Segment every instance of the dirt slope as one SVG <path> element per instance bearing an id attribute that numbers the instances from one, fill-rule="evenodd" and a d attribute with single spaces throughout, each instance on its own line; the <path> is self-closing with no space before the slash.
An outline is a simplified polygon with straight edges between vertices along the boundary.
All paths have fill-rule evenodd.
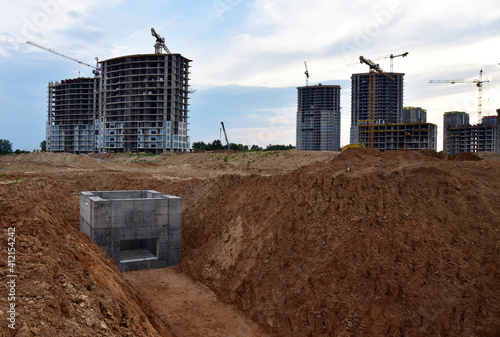
<path id="1" fill-rule="evenodd" d="M 241 337 L 268 337 L 272 336 L 233 305 L 228 305 L 219 301 L 212 291 L 198 282 L 195 282 L 175 267 L 163 269 L 155 269 L 123 273 L 124 275 L 136 289 L 139 289 L 141 296 L 150 303 L 152 308 L 164 321 L 168 321 L 177 337 L 218 337 L 222 336 Z"/>
<path id="2" fill-rule="evenodd" d="M 314 154 L 287 151 L 282 153 L 252 154 L 218 153 L 213 154 L 145 156 L 137 155 L 75 155 L 63 153 L 33 153 L 0 157 L 0 219 L 3 247 L 7 247 L 7 231 L 9 227 L 16 227 L 16 273 L 19 277 L 16 287 L 17 320 L 15 332 L 8 329 L 6 324 L 0 324 L 0 335 L 39 336 L 174 336 L 167 322 L 163 322 L 150 307 L 125 280 L 115 265 L 100 248 L 85 235 L 78 232 L 78 192 L 88 190 L 155 189 L 168 193 L 192 191 L 184 195 L 186 202 L 197 197 L 196 191 L 200 181 L 191 177 L 216 177 L 232 171 L 247 175 L 252 170 L 269 174 L 280 170 L 287 171 L 315 160 L 327 160 L 332 154 Z M 1 282 L 0 317 L 6 322 L 8 303 L 6 282 Z M 0 275 L 6 280 L 7 270 L 7 252 L 4 248 L 0 254 Z M 288 159 L 284 164 L 276 165 L 277 157 Z M 242 161 L 249 156 L 253 168 Z"/>
<path id="3" fill-rule="evenodd" d="M 185 211 L 183 270 L 208 286 L 227 301 L 236 304 L 268 330 L 283 336 L 407 336 L 426 335 L 498 336 L 500 329 L 499 209 L 497 205 L 500 197 L 500 165 L 496 162 L 445 161 L 418 153 L 393 152 L 383 153 L 367 150 L 349 150 L 328 163 L 316 163 L 281 176 L 225 176 L 205 183 L 208 192 Z"/>
<path id="4" fill-rule="evenodd" d="M 0 255 L 0 270 L 3 281 L 0 286 L 0 314 L 2 321 L 0 332 L 2 336 L 174 336 L 169 327 L 164 324 L 122 276 L 115 264 L 88 236 L 78 231 L 78 197 L 69 193 L 65 188 L 47 178 L 20 174 L 12 175 L 6 174 L 0 181 L 0 218 L 3 249 Z M 16 231 L 15 239 L 16 259 L 15 272 L 18 276 L 16 283 L 15 302 L 17 315 L 15 331 L 7 328 L 6 319 L 8 305 L 6 275 L 10 274 L 7 265 L 7 227 L 14 227 Z"/>
<path id="5" fill-rule="evenodd" d="M 219 299 L 237 306 L 271 334 L 281 336 L 500 336 L 500 236 L 499 232 L 500 164 L 492 154 L 483 160 L 467 155 L 447 160 L 414 152 L 380 152 L 367 149 L 352 149 L 341 154 L 292 151 L 247 154 L 221 153 L 150 156 L 109 155 L 95 156 L 42 153 L 0 157 L 0 227 L 5 248 L 7 241 L 7 227 L 16 226 L 18 317 L 18 336 L 175 336 L 174 321 L 152 302 L 141 296 L 140 284 L 129 283 L 102 250 L 78 229 L 78 192 L 86 190 L 154 189 L 183 197 L 183 271 L 215 292 Z M 1 250 L 0 265 L 3 281 L 6 275 L 7 251 Z M 0 296 L 0 317 L 5 323 L 7 299 Z M 13 333 L 2 323 L 0 333 L 10 337 Z M 1 282 L 0 292 L 6 294 L 6 282 Z M 218 324 L 212 315 L 208 323 Z"/>

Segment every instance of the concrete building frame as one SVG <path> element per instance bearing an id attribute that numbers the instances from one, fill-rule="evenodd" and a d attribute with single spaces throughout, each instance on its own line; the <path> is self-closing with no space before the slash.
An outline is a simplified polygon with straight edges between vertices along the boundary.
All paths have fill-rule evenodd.
<path id="1" fill-rule="evenodd" d="M 403 105 L 404 73 L 390 73 L 395 79 L 394 81 L 379 73 L 375 73 L 375 124 L 397 123 L 401 123 Z M 351 75 L 351 119 L 350 142 L 352 144 L 359 143 L 358 127 L 360 121 L 369 120 L 369 73 L 359 73 Z"/>
<path id="2" fill-rule="evenodd" d="M 374 148 L 384 151 L 393 150 L 437 150 L 437 125 L 430 123 L 401 123 L 389 124 L 378 124 L 374 125 Z M 369 139 L 369 126 L 367 122 L 359 125 L 359 141 L 366 144 Z"/>
<path id="3" fill-rule="evenodd" d="M 188 136 L 189 86 L 189 65 L 191 61 L 179 54 L 148 54 L 146 55 L 134 55 L 119 57 L 101 62 L 102 79 L 100 87 L 101 96 L 99 101 L 100 115 L 100 127 L 99 152 L 142 152 L 159 154 L 165 151 L 176 152 L 186 152 L 190 146 L 190 140 Z"/>
<path id="4" fill-rule="evenodd" d="M 337 85 L 320 85 L 311 86 L 297 87 L 298 95 L 296 129 L 296 145 L 298 150 L 323 151 L 336 151 L 340 148 L 341 122 L 340 97 L 341 86 Z"/>
<path id="5" fill-rule="evenodd" d="M 95 125 L 97 118 L 98 111 L 97 107 L 99 78 L 77 78 L 75 79 L 69 79 L 58 82 L 49 82 L 48 89 L 48 112 L 46 130 L 46 150 L 49 152 L 66 152 L 78 154 L 96 152 L 96 147 L 95 138 L 97 131 Z"/>

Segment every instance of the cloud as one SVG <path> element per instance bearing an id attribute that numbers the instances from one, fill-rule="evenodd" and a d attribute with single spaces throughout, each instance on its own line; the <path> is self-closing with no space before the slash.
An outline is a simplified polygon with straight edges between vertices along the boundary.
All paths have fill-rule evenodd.
<path id="1" fill-rule="evenodd" d="M 28 53 L 33 49 L 20 47 L 25 41 L 30 40 L 52 48 L 66 50 L 68 45 L 74 45 L 80 42 L 82 50 L 87 48 L 102 32 L 92 22 L 93 18 L 100 15 L 100 11 L 105 12 L 107 7 L 116 5 L 120 1 L 114 0 L 105 3 L 95 0 L 89 0 L 82 2 L 63 0 L 21 0 L 4 4 L 0 20 L 0 31 L 4 32 L 0 38 L 3 55 L 11 54 L 21 50 Z"/>
<path id="2" fill-rule="evenodd" d="M 445 1 L 361 0 L 346 3 L 339 0 L 253 0 L 169 1 L 140 3 L 129 0 L 89 1 L 80 2 L 65 0 L 19 0 L 4 3 L 0 19 L 0 64 L 6 78 L 33 77 L 42 82 L 78 75 L 85 67 L 58 59 L 46 52 L 25 44 L 28 39 L 91 64 L 96 56 L 101 60 L 118 56 L 153 52 L 154 40 L 149 30 L 152 26 L 165 38 L 170 49 L 192 59 L 191 82 L 194 89 L 199 89 L 191 101 L 193 140 L 213 136 L 205 131 L 207 122 L 214 123 L 214 134 L 218 132 L 219 118 L 253 139 L 259 140 L 259 130 L 279 129 L 271 132 L 284 144 L 294 129 L 296 87 L 305 85 L 304 60 L 308 65 L 311 83 L 342 84 L 342 140 L 349 133 L 350 77 L 352 73 L 367 72 L 367 66 L 359 64 L 347 67 L 349 63 L 357 63 L 359 55 L 371 57 L 409 52 L 409 57 L 394 59 L 394 70 L 405 73 L 405 105 L 416 105 L 428 109 L 431 121 L 442 121 L 442 112 L 461 106 L 473 115 L 477 109 L 470 104 L 478 94 L 473 84 L 448 85 L 428 83 L 430 79 L 477 78 L 480 69 L 484 69 L 484 76 L 491 81 L 483 92 L 483 109 L 491 111 L 500 106 L 500 98 L 493 94 L 500 89 L 495 79 L 500 78 L 500 68 L 495 50 L 500 32 L 500 11 L 495 0 L 486 0 L 476 3 L 465 0 Z M 271 123 L 277 111 L 288 108 L 292 119 L 286 131 Z M 38 103 L 41 112 L 46 107 L 45 88 Z M 378 61 L 384 70 L 389 70 L 389 58 Z M 22 75 L 28 64 L 37 71 Z"/>
<path id="3" fill-rule="evenodd" d="M 307 60 L 311 67 L 315 64 L 321 71 L 315 73 L 316 78 L 321 81 L 339 77 L 348 78 L 351 73 L 366 71 L 360 66 L 351 69 L 344 66 L 349 63 L 356 62 L 360 54 L 373 57 L 410 51 L 410 59 L 425 49 L 426 55 L 420 54 L 418 74 L 424 68 L 431 73 L 443 69 L 442 64 L 428 60 L 447 54 L 447 62 L 471 60 L 476 64 L 478 57 L 474 50 L 467 49 L 471 44 L 471 39 L 488 34 L 497 38 L 498 31 L 484 30 L 485 22 L 494 23 L 498 16 L 491 9 L 497 6 L 491 1 L 481 2 L 480 6 L 465 1 L 451 2 L 438 2 L 427 0 L 419 3 L 394 0 L 378 2 L 366 1 L 347 4 L 336 1 L 317 0 L 306 2 L 296 0 L 288 1 L 281 0 L 269 1 L 255 1 L 247 17 L 234 31 L 234 35 L 223 45 L 203 55 L 195 51 L 195 63 L 198 58 L 203 59 L 203 64 L 195 66 L 197 70 L 197 81 L 214 85 L 230 84 L 282 86 L 295 85 L 302 72 L 303 61 Z M 401 70 L 410 63 L 405 60 L 395 60 L 396 66 L 402 63 Z M 382 63 L 388 71 L 389 59 Z"/>
<path id="4" fill-rule="evenodd" d="M 295 126 L 289 128 L 273 129 L 251 128 L 242 128 L 232 129 L 228 132 L 233 132 L 235 136 L 227 136 L 232 137 L 229 142 L 242 144 L 247 145 L 256 145 L 264 147 L 270 144 L 294 145 L 296 142 L 295 136 L 296 134 Z"/>

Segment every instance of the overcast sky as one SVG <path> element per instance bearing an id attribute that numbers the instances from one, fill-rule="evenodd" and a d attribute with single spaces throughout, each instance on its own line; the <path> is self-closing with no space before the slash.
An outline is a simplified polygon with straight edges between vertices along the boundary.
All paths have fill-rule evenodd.
<path id="1" fill-rule="evenodd" d="M 428 122 L 438 123 L 438 150 L 442 148 L 442 116 L 445 111 L 458 110 L 470 113 L 472 122 L 477 119 L 478 91 L 475 84 L 429 84 L 430 79 L 478 79 L 479 71 L 483 69 L 483 99 L 483 115 L 492 115 L 500 106 L 500 7 L 495 0 L 472 1 L 468 0 L 413 1 L 399 0 L 366 1 L 312 0 L 208 0 L 160 1 L 98 0 L 16 0 L 3 3 L 0 20 L 0 137 L 11 140 L 15 149 L 34 150 L 44 138 L 47 115 L 47 82 L 92 75 L 90 68 L 26 44 L 30 40 L 88 63 L 124 55 L 154 53 L 154 39 L 149 32 L 152 26 L 163 37 L 172 53 L 179 53 L 192 60 L 191 85 L 196 91 L 191 98 L 190 127 L 191 141 L 210 142 L 220 137 L 220 121 L 224 121 L 230 142 L 249 144 L 295 144 L 296 87 L 305 85 L 304 60 L 308 65 L 311 84 L 341 84 L 342 132 L 341 145 L 348 144 L 350 120 L 350 77 L 352 73 L 367 72 L 367 67 L 357 63 L 360 55 L 370 58 L 409 52 L 408 57 L 394 58 L 394 71 L 405 73 L 404 106 L 423 106 L 428 112 Z M 389 59 L 377 61 L 384 70 L 389 71 Z"/>

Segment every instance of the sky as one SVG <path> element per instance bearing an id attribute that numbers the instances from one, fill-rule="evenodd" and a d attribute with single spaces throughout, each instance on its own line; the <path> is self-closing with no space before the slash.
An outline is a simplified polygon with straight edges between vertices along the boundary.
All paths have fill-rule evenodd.
<path id="1" fill-rule="evenodd" d="M 401 0 L 353 0 L 349 2 L 338 0 L 188 0 L 178 1 L 84 0 L 17 0 L 4 3 L 0 17 L 0 139 L 10 139 L 14 149 L 29 150 L 38 149 L 45 136 L 47 116 L 47 82 L 72 78 L 93 76 L 91 68 L 27 44 L 29 40 L 90 64 L 95 64 L 95 57 L 104 60 L 119 56 L 154 53 L 154 39 L 151 35 L 152 26 L 164 38 L 171 53 L 179 53 L 192 60 L 190 88 L 195 91 L 190 99 L 190 142 L 220 140 L 220 121 L 224 122 L 230 142 L 250 145 L 295 144 L 296 126 L 297 87 L 306 85 L 304 61 L 310 73 L 309 84 L 337 84 L 341 86 L 341 145 L 349 144 L 350 110 L 350 74 L 367 72 L 368 67 L 359 63 L 359 55 L 374 58 L 407 52 L 409 56 L 394 58 L 394 72 L 404 72 L 404 105 L 427 108 L 428 122 L 438 124 L 438 150 L 442 149 L 442 131 L 443 113 L 447 111 L 464 111 L 470 113 L 472 122 L 477 120 L 478 90 L 474 83 L 429 83 L 429 80 L 476 80 L 483 69 L 483 101 L 482 105 L 483 115 L 494 115 L 500 104 L 500 8 L 495 0 L 472 1 L 468 0 L 413 1 Z M 383 70 L 389 71 L 390 58 L 383 58 L 377 61 Z"/>

